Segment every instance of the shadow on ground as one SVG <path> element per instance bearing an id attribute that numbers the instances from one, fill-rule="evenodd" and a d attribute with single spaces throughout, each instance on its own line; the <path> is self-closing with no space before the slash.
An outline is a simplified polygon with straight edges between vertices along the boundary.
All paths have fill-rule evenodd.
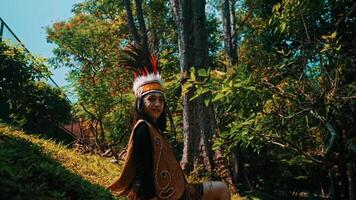
<path id="1" fill-rule="evenodd" d="M 16 199 L 37 199 L 44 200 L 71 199 L 75 200 L 80 199 L 98 199 L 102 200 L 111 199 L 115 199 L 110 192 L 98 185 L 93 184 L 79 176 L 69 171 L 58 162 L 52 159 L 49 155 L 42 152 L 40 146 L 18 138 L 13 137 L 0 133 L 0 199 L 5 199 L 9 200 Z"/>

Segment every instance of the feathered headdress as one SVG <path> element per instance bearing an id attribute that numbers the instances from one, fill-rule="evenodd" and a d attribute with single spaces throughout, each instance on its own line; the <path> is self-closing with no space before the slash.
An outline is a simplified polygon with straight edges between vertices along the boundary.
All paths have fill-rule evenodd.
<path id="1" fill-rule="evenodd" d="M 144 48 L 140 45 L 136 44 L 129 44 L 123 51 L 120 60 L 120 64 L 125 67 L 133 71 L 134 77 L 133 90 L 136 96 L 141 96 L 150 92 L 156 91 L 159 92 L 163 92 L 162 81 L 161 77 L 158 70 L 159 64 L 157 56 L 154 54 L 150 54 L 149 51 Z"/>

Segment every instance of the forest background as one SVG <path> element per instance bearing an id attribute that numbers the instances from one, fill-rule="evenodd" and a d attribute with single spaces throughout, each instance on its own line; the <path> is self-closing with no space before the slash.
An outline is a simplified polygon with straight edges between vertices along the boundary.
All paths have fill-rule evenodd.
<path id="1" fill-rule="evenodd" d="M 1 117 L 4 121 L 16 123 L 30 132 L 45 132 L 51 130 L 48 120 L 54 124 L 66 123 L 72 118 L 78 119 L 89 137 L 79 138 L 78 143 L 99 154 L 109 151 L 119 159 L 119 153 L 124 151 L 130 132 L 129 125 L 134 99 L 131 89 L 133 79 L 132 74 L 118 63 L 122 49 L 133 40 L 159 56 L 165 91 L 174 121 L 175 131 L 168 130 L 165 135 L 174 148 L 184 171 L 191 181 L 214 180 L 223 180 L 229 184 L 233 192 L 238 192 L 243 196 L 253 192 L 263 193 L 265 199 L 304 199 L 355 199 L 356 109 L 355 55 L 356 3 L 350 0 L 335 1 L 329 0 L 314 1 L 310 0 L 246 0 L 242 1 L 230 0 L 195 0 L 191 1 L 177 0 L 166 1 L 158 0 L 134 1 L 88 0 L 73 7 L 74 16 L 69 20 L 55 23 L 47 28 L 48 41 L 57 45 L 50 65 L 71 69 L 69 79 L 78 99 L 71 105 L 61 91 L 37 80 L 50 76 L 48 70 L 41 59 L 28 56 L 23 50 L 1 43 L 1 75 Z"/>

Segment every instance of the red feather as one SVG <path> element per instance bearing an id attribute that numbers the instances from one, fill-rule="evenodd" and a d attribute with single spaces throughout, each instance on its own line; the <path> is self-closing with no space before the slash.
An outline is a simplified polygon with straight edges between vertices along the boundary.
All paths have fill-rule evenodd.
<path id="1" fill-rule="evenodd" d="M 128 44 L 122 52 L 119 62 L 120 62 L 120 65 L 133 71 L 134 71 L 134 75 L 136 79 L 137 77 L 138 76 L 146 76 L 151 73 L 157 74 L 159 69 L 159 64 L 158 59 L 156 55 L 151 53 L 140 45 L 138 44 Z"/>

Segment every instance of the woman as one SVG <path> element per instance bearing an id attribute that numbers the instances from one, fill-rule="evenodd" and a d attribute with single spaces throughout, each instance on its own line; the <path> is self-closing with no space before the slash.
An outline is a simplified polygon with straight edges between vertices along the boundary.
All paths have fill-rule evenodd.
<path id="1" fill-rule="evenodd" d="M 148 199 L 161 199 L 176 200 L 180 199 L 213 200 L 230 200 L 230 194 L 227 185 L 221 182 L 206 182 L 202 184 L 188 184 L 178 162 L 175 157 L 171 147 L 161 134 L 165 130 L 167 117 L 171 117 L 167 107 L 162 85 L 161 77 L 158 72 L 158 59 L 154 56 L 145 51 L 139 46 L 129 45 L 124 51 L 125 56 L 121 60 L 121 64 L 134 70 L 135 78 L 133 88 L 136 97 L 135 112 L 133 122 L 134 126 L 129 141 L 125 162 L 121 176 L 109 186 L 110 190 L 119 196 L 124 195 L 128 196 L 130 200 L 137 199 L 143 200 Z"/>

